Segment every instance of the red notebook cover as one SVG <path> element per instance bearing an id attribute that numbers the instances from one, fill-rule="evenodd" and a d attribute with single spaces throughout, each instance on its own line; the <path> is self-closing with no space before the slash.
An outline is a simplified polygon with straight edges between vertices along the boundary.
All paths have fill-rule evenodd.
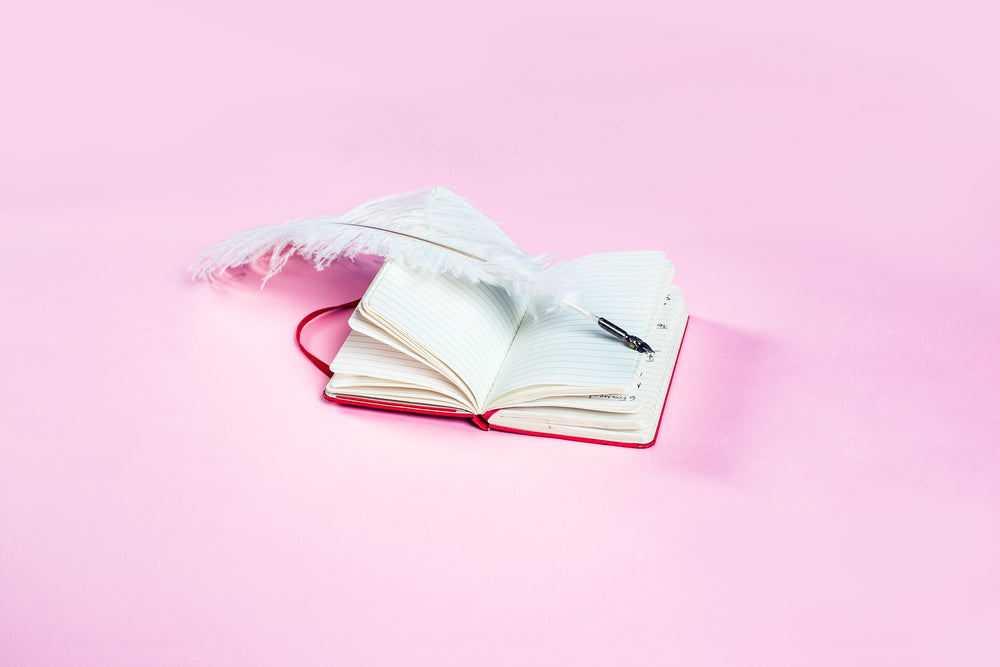
<path id="1" fill-rule="evenodd" d="M 529 435 L 632 448 L 648 448 L 655 443 L 662 420 L 667 398 L 670 392 L 690 318 L 687 318 L 678 351 L 678 357 L 669 381 L 653 438 L 648 443 L 626 443 L 615 441 L 522 430 L 490 424 L 490 418 L 500 410 L 494 410 L 481 415 L 474 415 L 450 408 L 429 406 L 416 406 L 412 404 L 373 399 L 352 397 L 332 397 L 324 393 L 325 400 L 344 405 L 443 417 L 455 417 L 467 419 L 483 430 L 494 430 Z M 300 349 L 314 365 L 328 377 L 333 375 L 328 364 L 307 350 L 301 342 L 301 334 L 306 325 L 317 317 L 337 309 L 357 306 L 358 300 L 347 303 L 321 309 L 307 315 L 299 324 L 296 331 L 296 341 Z"/>

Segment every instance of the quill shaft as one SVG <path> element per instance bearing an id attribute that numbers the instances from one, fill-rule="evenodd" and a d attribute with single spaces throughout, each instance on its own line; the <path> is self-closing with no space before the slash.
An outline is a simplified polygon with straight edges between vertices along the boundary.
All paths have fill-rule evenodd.
<path id="1" fill-rule="evenodd" d="M 416 240 L 436 246 L 462 255 L 481 262 L 486 262 L 487 260 L 472 254 L 445 244 L 422 237 L 386 228 L 358 223 L 333 222 L 332 224 L 353 227 L 357 227 L 379 231 Z"/>

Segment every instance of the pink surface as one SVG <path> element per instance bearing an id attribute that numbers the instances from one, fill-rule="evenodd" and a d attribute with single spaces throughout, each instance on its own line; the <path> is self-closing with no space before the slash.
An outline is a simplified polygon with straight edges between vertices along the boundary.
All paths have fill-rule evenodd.
<path id="1" fill-rule="evenodd" d="M 4 357 L 0 394 L 0 665 L 996 665 L 1000 660 L 1000 420 L 996 406 L 1000 288 L 996 277 L 1000 127 L 995 13 L 987 2 L 708 3 L 282 3 L 271 10 L 238 3 L 86 3 L 35 3 L 7 11 L 0 31 Z M 344 409 L 319 398 L 324 379 L 296 350 L 291 333 L 303 313 L 360 295 L 372 266 L 316 273 L 299 262 L 261 292 L 253 273 L 220 289 L 190 282 L 184 268 L 204 247 L 248 227 L 349 208 L 371 197 L 433 184 L 449 185 L 499 221 L 525 249 L 568 257 L 610 249 L 662 248 L 674 260 L 693 315 L 657 446 L 639 451 L 480 431 L 466 422 Z M 330 356 L 347 331 L 335 318 L 311 334 L 311 344 Z"/>

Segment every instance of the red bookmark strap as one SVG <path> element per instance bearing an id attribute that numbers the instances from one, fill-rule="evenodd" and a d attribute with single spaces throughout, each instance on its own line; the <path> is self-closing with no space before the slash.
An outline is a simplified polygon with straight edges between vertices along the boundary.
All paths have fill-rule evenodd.
<path id="1" fill-rule="evenodd" d="M 306 349 L 301 340 L 301 336 L 304 329 L 308 324 L 317 318 L 327 313 L 344 308 L 354 307 L 359 304 L 360 299 L 334 306 L 327 307 L 314 311 L 303 318 L 298 325 L 296 332 L 296 343 L 305 356 L 321 371 L 329 377 L 332 377 L 332 372 L 329 367 L 329 363 L 324 361 Z"/>

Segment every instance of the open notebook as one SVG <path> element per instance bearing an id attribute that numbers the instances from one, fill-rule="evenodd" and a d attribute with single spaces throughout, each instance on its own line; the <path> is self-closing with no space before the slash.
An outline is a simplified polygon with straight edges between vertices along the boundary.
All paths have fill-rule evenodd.
<path id="1" fill-rule="evenodd" d="M 577 303 L 638 335 L 652 346 L 654 354 L 639 354 L 597 327 L 591 320 L 567 308 L 536 316 L 527 299 L 486 284 L 471 284 L 445 275 L 425 276 L 393 261 L 384 264 L 349 321 L 352 331 L 330 366 L 333 375 L 324 392 L 329 400 L 352 405 L 470 418 L 480 427 L 636 447 L 653 445 L 689 315 L 679 289 L 671 284 L 674 266 L 659 252 L 606 252 L 566 262 L 560 270 L 571 274 Z"/>

